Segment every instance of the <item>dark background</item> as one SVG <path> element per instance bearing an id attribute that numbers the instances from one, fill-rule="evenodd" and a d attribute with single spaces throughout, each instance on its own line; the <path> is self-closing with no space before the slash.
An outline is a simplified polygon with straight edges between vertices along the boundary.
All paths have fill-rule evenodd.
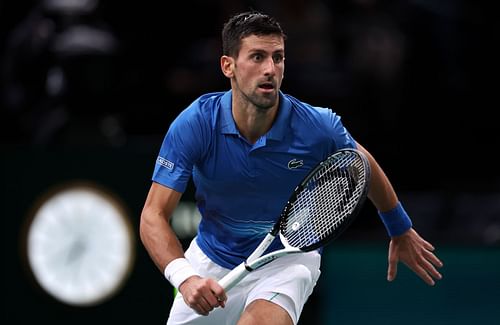
<path id="1" fill-rule="evenodd" d="M 138 240 L 136 262 L 126 286 L 115 297 L 95 307 L 77 308 L 60 304 L 37 289 L 22 262 L 22 227 L 35 201 L 52 187 L 71 180 L 88 180 L 109 188 L 125 202 L 136 232 L 157 152 L 169 124 L 177 114 L 202 93 L 227 89 L 230 85 L 219 70 L 220 28 L 230 14 L 251 8 L 263 10 L 278 18 L 287 34 L 285 79 L 282 90 L 314 105 L 330 107 L 339 114 L 354 137 L 375 155 L 392 181 L 420 233 L 438 247 L 438 255 L 445 261 L 444 278 L 435 288 L 428 288 L 400 265 L 401 275 L 395 284 L 385 283 L 387 237 L 373 207 L 368 203 L 359 218 L 338 242 L 325 252 L 323 274 L 317 289 L 305 309 L 301 324 L 397 324 L 469 324 L 473 321 L 491 325 L 498 310 L 500 286 L 500 182 L 497 157 L 500 140 L 498 133 L 496 89 L 497 53 L 494 46 L 496 22 L 487 2 L 477 1 L 184 1 L 180 3 L 82 0 L 78 6 L 62 10 L 57 1 L 4 1 L 0 3 L 1 94 L 0 103 L 3 256 L 2 289 L 6 303 L 2 308 L 2 324 L 28 324 L 34 321 L 78 324 L 114 322 L 164 324 L 171 299 L 171 287 L 156 269 Z M 192 201 L 191 188 L 182 200 Z"/>

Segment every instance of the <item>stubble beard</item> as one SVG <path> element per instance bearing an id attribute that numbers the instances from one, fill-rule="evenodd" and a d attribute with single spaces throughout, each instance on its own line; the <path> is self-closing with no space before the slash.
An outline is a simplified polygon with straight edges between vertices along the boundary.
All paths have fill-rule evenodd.
<path id="1" fill-rule="evenodd" d="M 258 94 L 256 90 L 252 91 L 254 92 L 246 93 L 239 89 L 242 95 L 244 100 L 245 100 L 254 106 L 259 111 L 267 111 L 273 107 L 274 107 L 277 102 L 278 98 L 277 94 L 273 92 L 268 94 Z"/>

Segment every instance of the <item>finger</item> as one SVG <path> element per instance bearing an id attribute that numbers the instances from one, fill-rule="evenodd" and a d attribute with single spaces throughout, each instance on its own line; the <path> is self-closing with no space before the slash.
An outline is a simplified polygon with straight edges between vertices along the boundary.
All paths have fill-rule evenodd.
<path id="1" fill-rule="evenodd" d="M 218 298 L 220 299 L 217 299 L 221 302 L 226 302 L 228 298 L 227 297 L 226 293 L 223 291 L 222 293 L 218 294 L 217 295 Z"/>
<path id="2" fill-rule="evenodd" d="M 199 305 L 195 307 L 192 307 L 197 313 L 204 316 L 208 316 L 209 312 L 210 311 L 205 311 L 207 310 L 203 307 Z"/>
<path id="3" fill-rule="evenodd" d="M 205 314 L 204 313 L 205 316 L 209 314 L 218 304 L 217 300 L 214 296 L 210 295 L 206 296 L 204 296 L 200 302 L 201 305 Z"/>
<path id="4" fill-rule="evenodd" d="M 225 306 L 225 302 L 227 299 L 226 293 L 225 292 L 223 288 L 215 281 L 214 281 L 210 283 L 210 286 L 212 293 L 216 299 L 218 304 L 219 307 L 220 305 L 223 309 Z"/>
<path id="5" fill-rule="evenodd" d="M 397 272 L 397 266 L 399 261 L 399 257 L 393 241 L 392 239 L 389 245 L 388 260 L 387 281 L 392 281 L 396 278 Z"/>
<path id="6" fill-rule="evenodd" d="M 436 284 L 435 283 L 433 279 L 421 265 L 417 264 L 412 264 L 414 265 L 408 265 L 408 267 L 414 271 L 424 282 L 431 286 L 433 286 Z"/>
<path id="7" fill-rule="evenodd" d="M 189 306 L 193 309 L 199 314 L 202 315 L 207 316 L 212 309 L 207 303 L 205 300 L 201 301 L 195 305 Z"/>
<path id="8" fill-rule="evenodd" d="M 205 316 L 207 316 L 209 312 L 201 303 L 199 303 L 197 304 L 189 305 L 189 307 L 195 311 L 198 314 Z"/>
<path id="9" fill-rule="evenodd" d="M 423 239 L 421 239 L 422 241 L 423 246 L 426 250 L 431 251 L 431 252 L 435 250 L 435 248 L 432 244 L 427 241 Z"/>
<path id="10" fill-rule="evenodd" d="M 209 287 L 205 287 L 202 291 L 201 294 L 202 300 L 206 303 L 202 305 L 208 308 L 208 312 L 212 311 L 215 308 L 220 306 L 220 302 L 217 295 L 215 295 L 213 291 Z"/>
<path id="11" fill-rule="evenodd" d="M 396 278 L 397 272 L 397 268 L 398 260 L 395 258 L 390 258 L 389 261 L 387 275 L 387 279 L 388 281 L 392 281 Z"/>
<path id="12" fill-rule="evenodd" d="M 217 299 L 220 307 L 225 308 L 225 299 L 220 297 L 217 298 Z"/>
<path id="13" fill-rule="evenodd" d="M 441 268 L 439 267 L 443 267 L 443 263 L 436 255 L 429 251 L 427 251 L 423 254 L 425 254 L 425 258 L 429 261 L 435 266 Z"/>
<path id="14" fill-rule="evenodd" d="M 210 292 L 205 295 L 205 298 L 211 309 L 210 310 L 219 306 L 220 304 L 219 298 L 210 291 Z"/>
<path id="15" fill-rule="evenodd" d="M 224 308 L 225 306 L 226 300 L 227 302 L 227 297 L 225 293 L 223 293 L 218 295 L 217 294 L 217 299 L 219 303 L 220 306 Z"/>
<path id="16" fill-rule="evenodd" d="M 442 277 L 442 276 L 436 268 L 434 264 L 428 259 L 423 258 L 420 263 L 424 268 L 433 278 L 437 279 L 441 279 Z"/>
<path id="17" fill-rule="evenodd" d="M 197 297 L 199 298 L 193 297 L 186 299 L 185 300 L 186 304 L 191 308 L 201 315 L 207 316 L 209 312 L 213 309 L 209 304 L 206 299 L 202 296 Z"/>

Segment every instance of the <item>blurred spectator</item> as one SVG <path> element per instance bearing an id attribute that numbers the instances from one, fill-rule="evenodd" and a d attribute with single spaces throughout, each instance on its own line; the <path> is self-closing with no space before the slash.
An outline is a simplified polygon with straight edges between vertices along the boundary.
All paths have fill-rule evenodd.
<path id="1" fill-rule="evenodd" d="M 98 20 L 94 18 L 98 5 L 98 0 L 65 1 L 61 0 L 44 0 L 34 6 L 25 19 L 20 22 L 8 36 L 2 68 L 2 102 L 8 118 L 4 119 L 6 135 L 10 137 L 7 141 L 15 143 L 30 143 L 40 145 L 48 145 L 60 142 L 85 142 L 79 132 L 72 132 L 84 119 L 93 120 L 96 116 L 92 108 L 99 101 L 107 99 L 105 95 L 111 81 L 108 72 L 111 62 L 109 58 L 115 54 L 118 44 L 111 32 Z M 98 138 L 104 137 L 111 142 L 121 141 L 109 133 L 103 132 L 92 122 L 81 128 Z M 109 121 L 109 116 L 104 117 Z"/>

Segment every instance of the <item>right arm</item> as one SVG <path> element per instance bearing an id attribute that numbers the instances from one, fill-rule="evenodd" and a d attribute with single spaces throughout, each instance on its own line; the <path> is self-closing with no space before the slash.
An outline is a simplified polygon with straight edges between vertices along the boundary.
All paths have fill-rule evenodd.
<path id="1" fill-rule="evenodd" d="M 159 270 L 163 272 L 168 263 L 175 259 L 184 257 L 182 246 L 170 225 L 169 220 L 179 201 L 183 193 L 181 193 L 154 182 L 153 182 L 150 189 L 144 206 L 142 212 L 140 222 L 140 237 L 151 258 Z"/>
<path id="2" fill-rule="evenodd" d="M 140 222 L 140 237 L 142 242 L 156 266 L 163 273 L 167 265 L 175 259 L 184 257 L 184 252 L 180 242 L 170 225 L 169 220 L 180 200 L 182 193 L 181 193 L 157 183 L 153 182 L 142 211 Z M 198 314 L 207 315 L 214 308 L 220 306 L 224 307 L 224 303 L 226 299 L 223 288 L 219 286 L 215 280 L 208 278 L 202 278 L 198 276 L 191 276 L 185 280 L 179 285 L 178 289 L 187 305 L 194 309 Z"/>

